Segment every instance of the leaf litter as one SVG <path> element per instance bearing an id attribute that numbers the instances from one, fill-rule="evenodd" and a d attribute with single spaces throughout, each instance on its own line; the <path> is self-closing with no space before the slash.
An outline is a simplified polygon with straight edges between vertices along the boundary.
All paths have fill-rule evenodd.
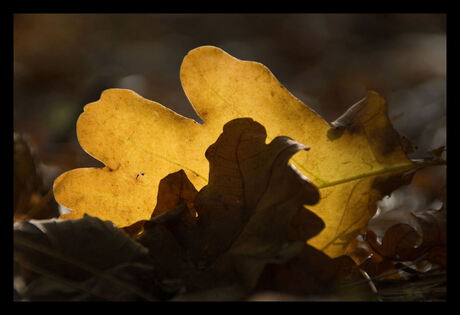
<path id="1" fill-rule="evenodd" d="M 284 292 L 302 294 L 329 292 L 341 283 L 364 278 L 362 272 L 346 253 L 351 242 L 366 229 L 369 219 L 375 214 L 377 201 L 411 179 L 415 171 L 428 165 L 445 163 L 440 159 L 412 162 L 406 155 L 407 142 L 393 129 L 387 115 L 385 101 L 376 92 L 371 92 L 336 121 L 329 124 L 286 90 L 266 67 L 258 63 L 238 60 L 216 47 L 202 46 L 189 52 L 181 67 L 181 82 L 187 96 L 205 123 L 200 125 L 128 90 L 113 89 L 104 91 L 99 101 L 87 105 L 77 124 L 78 139 L 84 151 L 106 164 L 105 168 L 76 169 L 63 174 L 53 183 L 56 201 L 73 211 L 55 222 L 65 230 L 64 222 L 85 222 L 94 216 L 114 223 L 130 241 L 146 249 L 147 259 L 154 270 L 138 268 L 133 272 L 153 278 L 149 293 L 162 297 L 177 294 L 175 300 L 242 300 L 255 290 L 275 289 Z M 84 288 L 101 286 L 96 279 L 89 286 L 84 279 Z M 26 257 L 32 254 L 19 246 L 17 251 Z M 130 299 L 134 296 L 116 293 L 122 299 Z M 43 286 L 49 285 L 44 276 L 39 278 Z M 41 297 L 49 298 L 54 294 L 46 291 Z M 145 286 L 134 277 L 134 286 Z M 22 294 L 33 299 L 35 292 Z M 108 272 L 116 274 L 117 265 Z M 67 280 L 67 275 L 57 275 Z"/>

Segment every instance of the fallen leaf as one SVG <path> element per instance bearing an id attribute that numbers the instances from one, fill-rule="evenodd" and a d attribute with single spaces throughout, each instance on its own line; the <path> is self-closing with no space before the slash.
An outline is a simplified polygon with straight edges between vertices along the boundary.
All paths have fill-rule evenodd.
<path id="1" fill-rule="evenodd" d="M 137 240 L 149 249 L 152 259 L 156 260 L 157 272 L 169 280 L 175 277 L 185 279 L 187 292 L 193 293 L 184 298 L 203 299 L 238 299 L 244 297 L 254 288 L 261 273 L 267 264 L 284 262 L 295 256 L 303 249 L 306 240 L 319 232 L 324 226 L 321 220 L 311 212 L 307 215 L 298 213 L 310 212 L 302 206 L 316 203 L 319 199 L 319 194 L 316 188 L 288 162 L 291 156 L 299 151 L 309 149 L 287 137 L 278 137 L 265 145 L 266 132 L 263 126 L 251 119 L 243 118 L 233 120 L 225 125 L 222 133 L 214 144 L 205 152 L 210 164 L 210 181 L 196 196 L 194 206 L 199 216 L 192 216 L 183 202 L 168 212 L 154 217 L 144 225 L 144 231 Z M 301 230 L 293 222 L 294 217 L 301 218 L 303 225 Z"/>
<path id="2" fill-rule="evenodd" d="M 112 221 L 118 226 L 126 226 L 149 218 L 155 206 L 159 180 L 182 168 L 198 191 L 208 183 L 208 165 L 202 158 L 206 149 L 219 135 L 221 126 L 235 118 L 250 117 L 266 127 L 269 141 L 283 135 L 312 147 L 309 153 L 300 152 L 291 160 L 321 191 L 321 201 L 311 209 L 324 220 L 326 228 L 308 243 L 333 257 L 342 256 L 348 242 L 365 229 L 367 222 L 376 212 L 375 202 L 383 197 L 381 189 L 390 180 L 388 176 L 401 173 L 421 166 L 409 160 L 401 146 L 400 138 L 388 119 L 385 102 L 376 92 L 371 92 L 331 126 L 282 86 L 271 72 L 260 63 L 238 60 L 217 47 L 203 46 L 189 52 L 181 65 L 180 76 L 183 88 L 189 100 L 204 121 L 202 125 L 181 116 L 156 103 L 145 99 L 130 90 L 113 89 L 104 91 L 99 101 L 86 105 L 77 122 L 78 139 L 84 151 L 107 165 L 102 169 L 92 168 L 72 170 L 61 175 L 53 184 L 56 201 L 73 211 L 62 218 L 80 218 L 85 213 Z"/>
<path id="3" fill-rule="evenodd" d="M 371 278 L 380 277 L 384 277 L 387 279 L 400 279 L 400 275 L 395 266 L 395 262 L 382 256 L 378 253 L 374 251 L 368 242 L 365 238 L 365 234 L 359 234 L 353 241 L 348 244 L 346 255 L 352 259 L 358 265 L 360 269 L 367 273 Z"/>
<path id="4" fill-rule="evenodd" d="M 56 200 L 73 211 L 61 218 L 79 218 L 85 213 L 112 221 L 118 226 L 127 226 L 143 219 L 149 219 L 155 207 L 159 181 L 169 174 L 183 168 L 197 189 L 203 187 L 206 182 L 206 175 L 200 177 L 189 170 L 193 167 L 203 174 L 208 165 L 203 158 L 206 148 L 217 136 L 212 140 L 209 134 L 206 141 L 199 136 L 200 125 L 189 119 L 183 117 L 157 103 L 151 102 L 128 90 L 106 90 L 99 101 L 87 105 L 77 121 L 77 134 L 79 142 L 86 152 L 104 163 L 106 167 L 102 169 L 96 168 L 75 169 L 63 174 L 55 180 L 54 189 Z"/>
<path id="5" fill-rule="evenodd" d="M 446 235 L 446 210 L 444 208 L 440 210 L 428 210 L 419 214 L 412 214 L 419 226 L 413 226 L 405 223 L 395 224 L 386 230 L 381 242 L 378 241 L 375 233 L 371 230 L 367 231 L 366 236 L 368 242 L 375 251 L 385 258 L 397 261 L 413 261 L 426 253 L 429 260 L 440 265 L 444 269 L 446 265 L 445 257 L 447 236 Z"/>
<path id="6" fill-rule="evenodd" d="M 340 286 L 339 285 L 347 281 L 362 279 L 357 266 L 349 256 L 342 256 L 332 259 L 320 251 L 310 246 L 305 244 L 303 250 L 294 258 L 283 264 L 268 264 L 260 277 L 257 288 L 258 291 L 273 291 L 294 294 L 300 296 L 306 296 L 314 294 L 329 294 Z M 364 283 L 365 288 L 361 287 L 359 289 L 364 293 L 368 283 Z"/>
<path id="7" fill-rule="evenodd" d="M 112 222 L 104 221 L 94 217 L 87 216 L 77 220 L 36 220 L 16 222 L 14 226 L 14 233 L 15 289 L 22 299 L 35 301 L 52 300 L 103 300 L 117 301 L 134 300 L 157 300 L 162 293 L 161 287 L 152 276 L 153 267 L 149 259 L 147 249 L 129 238 L 125 233 L 113 226 Z"/>

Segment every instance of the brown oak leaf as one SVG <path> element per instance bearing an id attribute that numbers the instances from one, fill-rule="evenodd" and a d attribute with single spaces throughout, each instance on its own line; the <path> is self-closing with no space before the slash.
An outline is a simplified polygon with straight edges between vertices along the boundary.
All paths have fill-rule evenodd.
<path id="1" fill-rule="evenodd" d="M 158 274 L 162 274 L 163 282 L 182 287 L 186 293 L 179 296 L 175 300 L 233 300 L 243 298 L 256 287 L 260 276 L 268 264 L 284 264 L 294 259 L 291 264 L 308 259 L 308 255 L 299 256 L 306 248 L 317 253 L 308 263 L 331 274 L 317 279 L 326 287 L 340 277 L 336 261 L 305 244 L 306 240 L 318 234 L 324 227 L 324 222 L 303 206 L 316 203 L 319 199 L 319 193 L 316 187 L 312 184 L 288 162 L 295 153 L 309 148 L 286 137 L 278 137 L 266 144 L 266 132 L 263 126 L 249 118 L 240 118 L 231 121 L 224 126 L 223 131 L 215 143 L 208 148 L 206 156 L 210 163 L 209 184 L 200 190 L 193 202 L 197 217 L 189 209 L 192 199 L 178 198 L 170 204 L 173 208 L 144 222 L 144 230 L 136 240 L 148 248 Z M 190 187 L 177 173 L 167 186 L 179 196 L 180 187 Z M 315 283 L 309 282 L 309 289 L 314 290 Z M 165 185 L 163 180 L 159 186 Z"/>

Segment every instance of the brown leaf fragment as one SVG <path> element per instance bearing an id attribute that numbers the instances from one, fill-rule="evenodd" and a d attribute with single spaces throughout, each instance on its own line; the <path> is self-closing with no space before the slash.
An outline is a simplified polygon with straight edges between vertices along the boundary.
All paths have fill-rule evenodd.
<path id="1" fill-rule="evenodd" d="M 381 256 L 377 254 L 374 254 L 367 259 L 359 265 L 359 268 L 366 272 L 371 278 L 374 277 L 380 276 L 379 278 L 390 279 L 400 279 L 400 275 L 397 269 L 396 270 L 395 262 L 387 258 Z M 380 275 L 385 274 L 384 278 Z"/>
<path id="2" fill-rule="evenodd" d="M 155 268 L 154 273 L 162 282 L 163 286 L 168 288 L 169 291 L 177 291 L 183 286 L 186 278 L 195 273 L 195 265 L 191 260 L 190 249 L 196 236 L 196 220 L 195 211 L 193 207 L 193 199 L 197 192 L 183 171 L 180 171 L 170 174 L 160 181 L 158 197 L 159 200 L 150 220 L 142 220 L 124 229 L 133 235 L 132 231 L 136 230 L 134 238 L 149 249 L 149 254 Z"/>
<path id="3" fill-rule="evenodd" d="M 144 231 L 139 237 L 140 243 L 150 244 L 149 238 L 149 234 L 160 226 L 166 231 L 168 231 L 175 240 L 181 249 L 192 246 L 196 232 L 197 214 L 194 205 L 194 201 L 198 192 L 188 178 L 183 169 L 168 175 L 160 181 L 159 186 L 158 199 L 157 204 L 153 212 L 150 220 L 145 221 L 143 225 Z M 155 256 L 157 252 L 153 251 Z"/>
<path id="4" fill-rule="evenodd" d="M 195 212 L 193 202 L 198 192 L 186 175 L 183 169 L 170 174 L 160 181 L 157 198 L 157 204 L 152 214 L 152 218 L 160 215 L 175 207 L 185 201 L 192 216 L 195 216 Z"/>
<path id="5" fill-rule="evenodd" d="M 151 217 L 151 219 L 158 217 L 166 213 L 170 210 L 182 204 L 185 204 L 192 218 L 195 218 L 196 214 L 194 207 L 194 200 L 198 192 L 188 178 L 183 170 L 178 171 L 168 175 L 160 181 L 157 196 L 157 203 Z M 132 237 L 136 238 L 141 234 L 144 229 L 144 225 L 150 220 L 141 220 L 137 222 L 122 228 L 127 233 Z"/>
<path id="6" fill-rule="evenodd" d="M 372 230 L 367 232 L 366 237 L 372 248 L 382 256 L 386 257 L 393 260 L 404 261 L 410 261 L 419 256 L 421 252 L 417 245 L 421 242 L 421 237 L 410 225 L 401 223 L 402 224 L 395 224 L 386 231 L 382 240 L 381 244 L 378 243 L 376 234 Z"/>
<path id="7" fill-rule="evenodd" d="M 420 214 L 412 214 L 419 225 L 415 227 L 408 224 L 395 224 L 386 230 L 381 243 L 378 242 L 376 234 L 370 229 L 366 235 L 368 241 L 372 248 L 382 256 L 392 260 L 401 261 L 412 261 L 434 248 L 438 247 L 443 248 L 446 244 L 446 212 L 444 208 L 440 210 L 428 210 Z M 431 256 L 435 260 L 438 252 L 442 258 L 439 248 L 434 250 Z"/>
<path id="8" fill-rule="evenodd" d="M 446 151 L 446 146 L 444 145 L 427 152 L 435 159 L 441 159 L 442 154 Z"/>
<path id="9" fill-rule="evenodd" d="M 357 266 L 349 256 L 342 256 L 332 259 L 320 251 L 308 245 L 304 245 L 302 252 L 294 258 L 283 264 L 268 264 L 265 268 L 259 280 L 257 287 L 257 291 L 273 291 L 298 295 L 325 294 L 337 289 L 338 285 L 346 281 L 354 281 L 363 279 L 357 268 Z"/>
<path id="10" fill-rule="evenodd" d="M 144 230 L 137 240 L 149 249 L 149 253 L 155 269 L 154 273 L 164 285 L 169 286 L 170 291 L 179 290 L 184 284 L 184 280 L 192 271 L 193 266 L 188 256 L 188 252 L 183 242 L 186 241 L 183 237 L 188 231 L 181 218 L 185 216 L 189 216 L 186 205 L 182 203 L 178 206 L 162 215 L 156 217 L 144 224 Z"/>
<path id="11" fill-rule="evenodd" d="M 371 278 L 382 275 L 384 273 L 389 274 L 385 278 L 399 279 L 400 277 L 398 272 L 395 268 L 395 262 L 389 259 L 382 256 L 378 253 L 374 251 L 365 238 L 365 235 L 359 234 L 353 241 L 349 243 L 346 254 L 353 259 L 360 269 L 366 272 Z"/>
<path id="12" fill-rule="evenodd" d="M 445 246 L 436 246 L 429 249 L 426 259 L 430 262 L 435 264 L 439 266 L 443 269 L 446 269 L 447 265 L 447 247 Z"/>

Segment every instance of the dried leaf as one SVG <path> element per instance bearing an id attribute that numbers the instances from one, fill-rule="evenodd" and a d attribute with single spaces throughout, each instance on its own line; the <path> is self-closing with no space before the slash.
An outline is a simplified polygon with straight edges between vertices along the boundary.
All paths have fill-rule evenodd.
<path id="1" fill-rule="evenodd" d="M 154 218 L 166 213 L 177 206 L 184 204 L 186 205 L 189 212 L 192 217 L 196 217 L 196 212 L 194 206 L 194 201 L 198 192 L 188 178 L 183 170 L 176 171 L 177 172 L 170 174 L 161 180 L 159 186 L 156 206 L 151 218 Z M 124 231 L 134 238 L 137 238 L 144 228 L 144 225 L 150 220 L 142 220 L 122 228 Z"/>
<path id="2" fill-rule="evenodd" d="M 57 202 L 74 211 L 65 218 L 78 218 L 86 213 L 110 220 L 119 226 L 126 226 L 149 218 L 156 203 L 155 197 L 160 179 L 182 168 L 198 190 L 207 184 L 208 165 L 202 158 L 206 149 L 219 135 L 221 126 L 235 118 L 250 117 L 267 128 L 268 141 L 280 136 L 287 136 L 312 148 L 310 153 L 299 152 L 292 161 L 321 191 L 321 201 L 311 209 L 324 220 L 326 228 L 309 243 L 333 257 L 342 256 L 348 242 L 365 229 L 367 222 L 376 212 L 375 202 L 382 197 L 381 185 L 391 179 L 387 176 L 421 167 L 408 159 L 401 145 L 399 135 L 392 127 L 387 116 L 385 101 L 375 92 L 371 92 L 348 113 L 331 126 L 316 113 L 287 91 L 267 68 L 260 63 L 238 60 L 216 47 L 204 46 L 191 50 L 183 60 L 180 74 L 182 85 L 188 98 L 204 122 L 203 126 L 178 115 L 159 104 L 145 99 L 131 91 L 116 89 L 104 91 L 99 101 L 87 105 L 77 124 L 77 135 L 83 149 L 106 165 L 103 169 L 90 168 L 73 170 L 62 175 L 55 181 L 54 190 Z"/>
<path id="3" fill-rule="evenodd" d="M 152 212 L 152 217 L 158 216 L 177 206 L 183 202 L 186 202 L 188 208 L 192 216 L 195 216 L 194 203 L 195 198 L 198 192 L 191 182 L 189 180 L 183 169 L 176 172 L 171 174 L 170 174 L 160 181 L 157 199 L 157 203 L 153 213 Z"/>
<path id="4" fill-rule="evenodd" d="M 352 242 L 350 242 L 347 248 L 347 255 L 354 260 L 361 270 L 365 271 L 371 278 L 385 274 L 385 279 L 399 279 L 400 275 L 398 271 L 395 267 L 395 262 L 382 256 L 378 253 L 374 251 L 368 242 L 365 238 L 363 234 L 359 234 Z"/>
<path id="5" fill-rule="evenodd" d="M 420 214 L 412 214 L 419 225 L 417 228 L 408 224 L 395 224 L 386 230 L 381 243 L 378 242 L 376 234 L 371 230 L 366 233 L 367 239 L 372 248 L 382 256 L 388 259 L 399 261 L 412 261 L 433 249 L 432 253 L 428 255 L 433 262 L 437 261 L 440 265 L 445 267 L 446 263 L 443 257 L 445 258 L 446 242 L 446 212 L 444 208 L 443 210 L 429 210 Z"/>
<path id="6" fill-rule="evenodd" d="M 113 222 L 118 226 L 127 226 L 141 220 L 149 220 L 155 207 L 159 181 L 169 174 L 184 169 L 188 176 L 198 189 L 206 185 L 207 164 L 203 157 L 206 149 L 218 135 L 209 135 L 205 132 L 200 135 L 206 135 L 207 140 L 199 136 L 201 126 L 193 121 L 177 114 L 157 103 L 146 100 L 132 91 L 124 90 L 106 90 L 99 101 L 86 105 L 77 122 L 77 135 L 81 146 L 89 154 L 104 163 L 106 167 L 102 169 L 95 168 L 75 169 L 63 174 L 55 180 L 54 187 L 55 199 L 73 212 L 61 218 L 80 218 L 85 213 Z M 196 169 L 196 174 L 189 169 Z"/>
<path id="7" fill-rule="evenodd" d="M 310 212 L 301 206 L 308 204 L 313 204 L 319 200 L 318 190 L 288 163 L 291 156 L 306 147 L 286 137 L 276 137 L 270 144 L 265 144 L 266 134 L 264 127 L 251 119 L 234 119 L 224 126 L 224 130 L 215 143 L 208 148 L 206 156 L 210 163 L 210 182 L 198 194 L 195 200 L 195 208 L 198 214 L 195 222 L 185 206 L 177 207 L 145 224 L 145 229 L 138 241 L 146 246 L 162 268 L 162 273 L 168 277 L 179 276 L 186 277 L 187 289 L 194 292 L 213 289 L 211 296 L 201 293 L 193 299 L 214 299 L 219 292 L 227 292 L 224 299 L 236 299 L 242 297 L 256 285 L 259 276 L 266 264 L 276 262 L 284 262 L 297 255 L 302 249 L 307 238 L 311 237 L 323 227 L 321 220 L 312 213 L 303 215 L 298 212 Z M 303 219 L 304 227 L 299 232 L 295 225 L 290 229 L 294 215 Z M 164 221 L 159 218 L 171 213 Z M 310 232 L 308 225 L 312 227 Z"/>
<path id="8" fill-rule="evenodd" d="M 341 282 L 362 279 L 356 265 L 350 257 L 346 256 L 342 256 L 332 259 L 320 251 L 306 244 L 301 253 L 284 264 L 269 264 L 264 270 L 259 280 L 257 290 L 262 291 L 272 291 L 288 293 L 303 296 L 314 294 L 321 294 L 330 293 L 338 287 Z"/>
<path id="9" fill-rule="evenodd" d="M 149 259 L 146 248 L 133 241 L 123 232 L 114 227 L 111 222 L 104 222 L 94 217 L 87 216 L 78 220 L 35 220 L 15 223 L 14 229 L 15 288 L 22 299 L 30 300 L 156 300 L 161 291 L 160 286 L 152 276 L 153 267 Z"/>

